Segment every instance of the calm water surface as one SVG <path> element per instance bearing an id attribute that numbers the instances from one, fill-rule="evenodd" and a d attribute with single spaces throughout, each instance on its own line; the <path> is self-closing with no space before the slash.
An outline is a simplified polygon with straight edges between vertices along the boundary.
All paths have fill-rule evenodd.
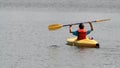
<path id="1" fill-rule="evenodd" d="M 65 3 L 67 2 L 63 0 L 59 1 L 47 2 L 50 6 L 54 6 L 52 2 L 57 3 L 60 11 L 57 10 L 57 8 L 52 9 L 51 7 L 45 6 L 46 2 L 41 0 L 41 2 L 40 2 L 36 0 L 34 1 L 30 0 L 30 3 L 26 0 L 25 1 L 24 3 L 18 0 L 19 1 L 15 1 L 13 0 L 9 1 L 5 0 L 0 2 L 2 5 L 1 4 L 0 17 L 0 68 L 118 68 L 120 67 L 119 62 L 120 64 L 120 48 L 119 41 L 120 43 L 119 37 L 120 33 L 119 31 L 120 23 L 120 19 L 119 21 L 120 15 L 119 11 L 120 10 L 116 11 L 118 7 L 120 6 L 116 4 L 112 4 L 111 6 L 116 8 L 112 9 L 110 8 L 112 7 L 107 7 L 103 8 L 102 5 L 100 9 L 96 7 L 97 8 L 93 7 L 94 11 L 85 11 L 86 9 L 83 11 L 79 10 L 75 11 L 72 11 L 77 8 L 73 7 L 77 5 L 74 4 L 80 5 L 77 3 L 82 3 L 80 2 L 74 2 L 73 4 L 69 3 L 71 4 Z M 95 23 L 93 24 L 94 28 L 94 31 L 88 36 L 91 36 L 100 43 L 100 47 L 99 49 L 93 48 L 79 48 L 72 46 L 65 45 L 66 43 L 66 39 L 74 36 L 70 34 L 69 35 L 68 27 L 61 28 L 61 29 L 56 31 L 50 32 L 47 27 L 50 24 L 57 23 L 64 24 L 68 24 L 71 22 L 73 23 L 85 21 L 100 19 L 105 19 L 107 18 L 111 18 L 111 20 L 109 21 L 99 23 Z M 40 6 L 40 9 L 38 4 L 37 7 L 32 5 L 32 7 L 26 7 L 24 6 L 27 2 L 27 5 L 34 4 L 36 4 L 32 2 L 37 2 L 45 4 L 43 7 L 45 7 L 45 10 L 42 10 Z M 86 0 L 81 2 L 85 4 L 83 7 L 87 6 L 86 4 L 90 2 L 89 7 L 87 7 L 87 10 L 94 6 L 90 1 Z M 106 3 L 106 5 L 111 5 L 108 3 L 116 3 L 120 1 L 116 0 L 115 1 L 115 2 L 111 0 L 109 1 L 102 1 L 99 5 Z M 65 4 L 71 5 L 75 5 L 69 10 L 71 11 L 66 11 L 67 5 Z M 60 2 L 64 2 L 63 4 L 64 8 L 61 8 L 59 5 Z M 105 11 L 103 10 L 98 12 L 94 9 L 100 10 L 101 8 L 105 9 L 109 11 Z M 85 28 L 89 29 L 89 25 L 87 23 Z M 73 26 L 74 31 L 79 26 Z M 24 4 L 22 7 L 21 4 Z M 46 11 L 46 10 L 50 10 L 51 11 Z M 60 10 L 64 9 L 64 11 Z M 99 2 L 99 0 L 96 1 Z"/>

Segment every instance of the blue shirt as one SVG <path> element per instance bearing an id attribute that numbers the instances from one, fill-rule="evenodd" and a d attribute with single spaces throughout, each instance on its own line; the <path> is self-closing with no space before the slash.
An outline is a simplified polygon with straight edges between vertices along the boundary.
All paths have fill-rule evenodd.
<path id="1" fill-rule="evenodd" d="M 77 31 L 72 31 L 72 34 L 76 36 L 78 36 L 78 31 L 76 30 Z M 87 30 L 86 34 L 87 32 L 87 35 L 90 34 L 91 30 Z"/>

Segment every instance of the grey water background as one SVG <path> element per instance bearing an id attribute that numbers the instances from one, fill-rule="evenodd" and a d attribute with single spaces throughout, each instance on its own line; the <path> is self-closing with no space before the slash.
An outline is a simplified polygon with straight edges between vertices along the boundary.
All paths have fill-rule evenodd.
<path id="1" fill-rule="evenodd" d="M 119 68 L 120 66 L 120 47 L 119 42 L 120 42 L 119 38 L 120 32 L 119 33 L 120 21 L 120 5 L 120 1 L 118 0 L 0 0 L 0 68 Z M 47 28 L 49 24 L 57 23 L 64 24 L 74 23 L 78 22 L 94 20 L 99 19 L 105 19 L 107 18 L 111 18 L 111 20 L 109 21 L 99 23 L 95 23 L 93 24 L 94 28 L 94 30 L 89 36 L 95 37 L 93 38 L 100 43 L 100 47 L 99 49 L 93 48 L 78 48 L 74 46 L 70 46 L 66 45 L 66 39 L 74 36 L 69 33 L 68 28 L 68 27 L 61 28 L 60 30 L 59 30 L 51 32 Z M 74 31 L 79 26 L 73 26 Z M 89 29 L 89 25 L 85 24 L 86 28 Z"/>

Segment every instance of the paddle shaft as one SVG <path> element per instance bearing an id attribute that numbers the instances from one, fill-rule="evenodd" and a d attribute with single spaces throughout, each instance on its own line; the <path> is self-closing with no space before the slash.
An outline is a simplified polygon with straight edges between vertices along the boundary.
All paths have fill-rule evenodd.
<path id="1" fill-rule="evenodd" d="M 90 23 L 88 22 L 80 22 L 80 23 L 76 23 L 72 24 L 63 25 L 63 27 L 69 26 L 72 25 L 77 25 L 81 23 L 84 23 L 85 24 L 86 23 Z M 96 21 L 90 21 L 93 22 L 98 22 Z"/>

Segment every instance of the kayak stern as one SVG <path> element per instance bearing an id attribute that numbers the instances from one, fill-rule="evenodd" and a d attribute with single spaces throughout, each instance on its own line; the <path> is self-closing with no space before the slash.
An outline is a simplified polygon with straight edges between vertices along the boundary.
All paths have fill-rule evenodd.
<path id="1" fill-rule="evenodd" d="M 83 47 L 95 48 L 99 48 L 99 43 L 96 41 L 92 39 L 92 40 L 88 38 L 81 40 L 77 40 L 77 37 L 73 37 L 75 38 L 71 38 L 67 39 L 67 44 L 72 46 Z"/>

